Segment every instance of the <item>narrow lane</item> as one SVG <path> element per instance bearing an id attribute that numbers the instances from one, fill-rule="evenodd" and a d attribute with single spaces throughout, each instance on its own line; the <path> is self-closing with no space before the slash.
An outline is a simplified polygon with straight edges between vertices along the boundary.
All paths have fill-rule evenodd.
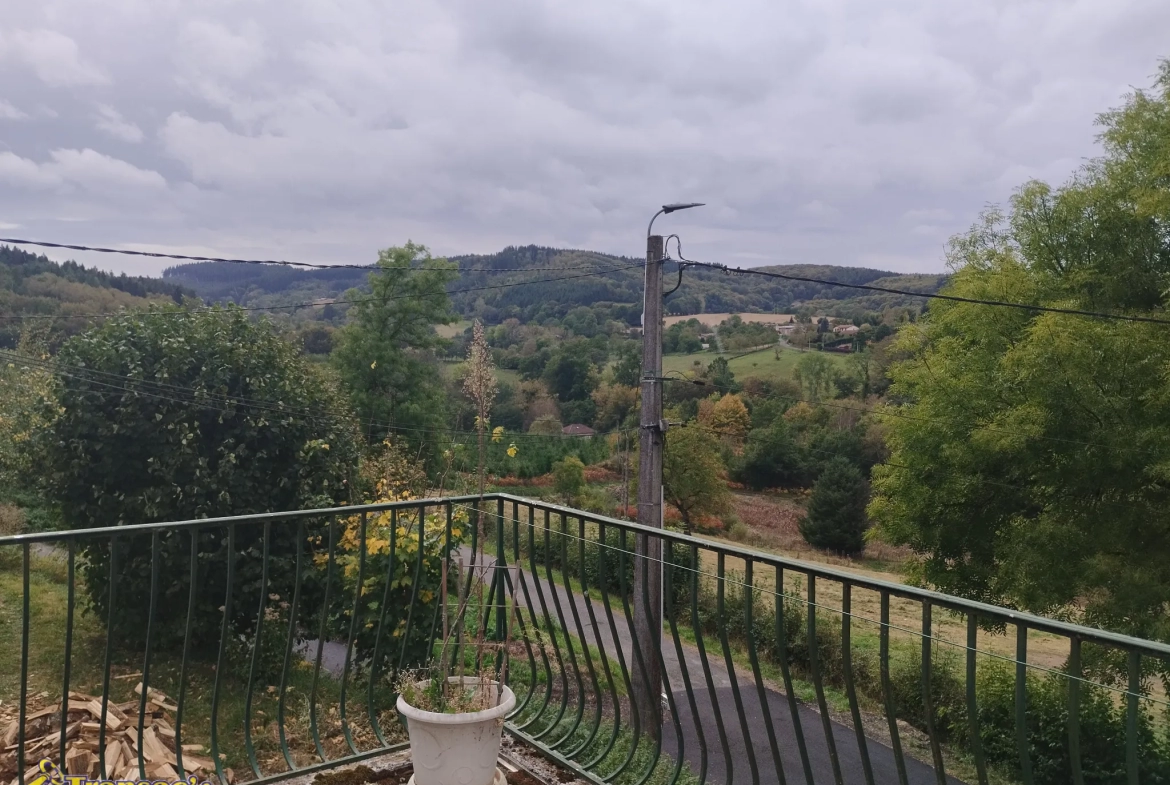
<path id="1" fill-rule="evenodd" d="M 707 750 L 707 782 L 725 785 L 746 785 L 753 782 L 748 760 L 749 743 L 756 761 L 760 784 L 779 782 L 766 730 L 758 691 L 749 669 L 735 673 L 748 730 L 746 735 L 736 711 L 731 679 L 718 641 L 706 641 L 708 667 L 712 689 L 708 687 L 698 649 L 683 642 L 681 665 L 671 636 L 664 634 L 662 654 L 666 678 L 672 692 L 681 729 L 683 757 L 696 773 L 701 766 L 701 750 Z M 572 634 L 577 635 L 573 612 L 575 607 L 585 633 L 585 642 L 605 652 L 611 659 L 615 678 L 620 678 L 615 656 L 619 646 L 631 674 L 637 666 L 630 627 L 617 604 L 614 614 L 615 630 L 609 626 L 602 605 L 547 579 L 545 575 L 523 570 L 523 585 L 517 589 L 517 596 L 523 604 L 526 586 L 534 613 L 541 615 L 537 589 L 543 594 L 549 613 L 555 617 L 558 600 L 565 618 L 558 623 Z M 766 707 L 774 725 L 783 773 L 788 783 L 805 783 L 793 720 L 786 694 L 765 682 Z M 834 779 L 821 715 L 808 705 L 798 704 L 798 715 L 816 785 L 833 785 Z M 830 724 L 845 785 L 865 784 L 861 754 L 853 727 L 834 721 Z M 866 745 L 877 785 L 899 782 L 893 750 L 887 745 L 868 737 Z M 933 768 L 923 762 L 907 757 L 905 763 L 909 785 L 938 785 Z M 680 739 L 672 719 L 664 718 L 663 751 L 677 756 Z M 716 706 L 721 716 L 732 763 L 732 780 L 727 780 L 727 759 L 722 746 L 716 718 Z M 683 682 L 683 665 L 691 681 L 699 723 L 692 714 Z M 494 568 L 494 558 L 488 554 L 482 569 Z M 964 785 L 961 781 L 948 776 L 948 785 Z M 590 623 L 589 603 L 597 623 Z M 469 564 L 471 554 L 465 551 L 462 558 Z"/>

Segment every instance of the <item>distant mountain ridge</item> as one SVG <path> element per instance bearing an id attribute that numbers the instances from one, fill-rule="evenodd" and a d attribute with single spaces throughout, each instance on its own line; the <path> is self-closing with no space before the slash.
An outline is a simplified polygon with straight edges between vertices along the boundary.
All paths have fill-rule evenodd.
<path id="1" fill-rule="evenodd" d="M 450 260 L 465 268 L 454 285 L 453 304 L 464 317 L 478 316 L 493 324 L 512 317 L 527 321 L 561 318 L 569 311 L 582 306 L 608 308 L 611 317 L 636 324 L 641 311 L 643 281 L 640 260 L 581 250 L 557 249 L 531 245 L 508 247 L 496 254 L 451 256 Z M 666 309 L 671 314 L 710 312 L 786 312 L 803 305 L 832 315 L 847 316 L 894 307 L 921 307 L 921 298 L 877 293 L 863 293 L 848 288 L 691 268 L 687 268 L 678 290 L 667 298 Z M 339 296 L 349 289 L 365 289 L 368 271 L 357 269 L 303 269 L 204 262 L 175 266 L 164 271 L 164 279 L 191 289 L 204 299 L 256 306 L 281 305 Z M 756 268 L 788 274 L 856 284 L 872 284 L 927 293 L 935 292 L 946 282 L 946 275 L 918 274 L 904 275 L 876 269 L 825 265 L 785 265 Z M 669 265 L 666 273 L 668 290 L 676 279 L 675 265 Z M 531 285 L 501 286 L 533 280 Z"/>

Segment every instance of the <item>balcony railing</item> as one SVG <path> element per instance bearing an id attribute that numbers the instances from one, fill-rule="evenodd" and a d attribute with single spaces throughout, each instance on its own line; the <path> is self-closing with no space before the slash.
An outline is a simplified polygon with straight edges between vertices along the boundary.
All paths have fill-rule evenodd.
<path id="1" fill-rule="evenodd" d="M 12 706 L 0 762 L 23 785 L 41 758 L 63 761 L 76 743 L 74 703 L 93 698 L 100 704 L 93 770 L 102 779 L 146 779 L 153 761 L 138 743 L 136 760 L 107 760 L 116 732 L 106 713 L 137 715 L 136 739 L 160 705 L 167 710 L 163 756 L 181 777 L 201 758 L 220 779 L 263 783 L 361 761 L 405 747 L 405 736 L 393 713 L 397 673 L 428 661 L 445 636 L 466 659 L 479 631 L 502 653 L 489 665 L 506 674 L 518 698 L 505 730 L 515 739 L 592 783 L 923 783 L 1017 781 L 1028 783 L 1160 782 L 1170 775 L 1166 678 L 1170 670 L 1170 647 L 747 549 L 505 494 L 0 537 L 0 668 L 0 712 Z M 479 576 L 486 586 L 454 630 L 450 608 Z M 661 584 L 661 634 L 640 635 L 655 584 Z"/>

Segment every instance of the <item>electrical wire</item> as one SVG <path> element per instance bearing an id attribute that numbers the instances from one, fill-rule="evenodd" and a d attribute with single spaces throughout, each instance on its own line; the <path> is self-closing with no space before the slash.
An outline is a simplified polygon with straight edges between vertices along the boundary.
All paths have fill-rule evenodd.
<path id="1" fill-rule="evenodd" d="M 917 416 L 887 409 L 877 410 L 869 408 L 849 406 L 831 401 L 822 401 L 787 395 L 777 394 L 772 397 L 793 402 L 801 402 L 865 414 L 871 414 L 876 416 L 955 425 L 955 421 L 938 418 Z M 1025 438 L 1057 442 L 1076 446 L 1106 449 L 1118 449 L 1132 452 L 1136 448 L 1132 445 L 1119 446 L 1050 436 L 1030 434 Z M 664 382 L 686 383 L 701 386 L 705 386 L 725 392 L 737 392 L 734 388 L 719 385 L 703 380 L 685 377 L 681 372 L 671 371 L 679 374 L 679 378 L 667 376 L 657 377 Z M 1003 433 L 1014 436 L 1021 436 L 1020 432 L 985 424 L 975 424 L 975 428 Z"/>
<path id="2" fill-rule="evenodd" d="M 773 603 L 791 600 L 809 608 L 825 611 L 878 627 L 884 627 L 965 651 L 971 651 L 989 658 L 1016 664 L 1024 664 L 1027 668 L 1076 681 L 1121 695 L 1139 698 L 1153 704 L 1170 707 L 1169 701 L 1081 677 L 1074 677 L 1064 671 L 1023 661 L 990 651 L 968 646 L 962 642 L 951 640 L 939 634 L 928 634 L 922 630 L 887 622 L 822 603 L 809 601 L 807 597 L 785 591 L 783 586 L 777 588 L 754 583 L 749 584 L 731 575 L 707 572 L 700 568 L 647 554 L 635 555 L 619 545 L 562 530 L 542 527 L 538 530 L 585 544 L 595 545 L 599 548 L 660 565 L 665 570 L 680 570 L 727 585 L 737 586 L 744 590 L 773 596 Z M 538 531 L 536 522 L 522 521 L 517 510 L 512 518 L 475 506 L 453 502 L 452 506 L 491 518 L 497 518 L 503 523 L 522 524 Z M 784 569 L 807 576 L 809 567 L 798 562 L 785 559 Z M 764 560 L 777 558 L 776 554 L 760 553 Z M 899 597 L 904 600 L 921 604 L 922 600 L 917 598 Z M 730 557 L 742 559 L 750 558 L 737 553 L 730 553 Z M 663 538 L 664 544 L 673 549 L 673 542 Z M 568 590 L 553 583 L 553 588 L 563 592 Z M 857 588 L 868 591 L 877 591 L 859 584 Z M 843 583 L 840 579 L 822 578 L 829 581 Z M 759 564 L 770 563 L 760 559 Z M 709 550 L 718 553 L 715 547 Z M 584 519 L 590 523 L 598 523 Z"/>
<path id="3" fill-rule="evenodd" d="M 1012 302 L 1008 301 L 984 299 L 937 293 L 927 293 L 869 284 L 858 284 L 783 273 L 755 268 L 734 268 L 723 264 L 690 260 L 682 256 L 681 243 L 676 234 L 671 236 L 675 238 L 679 256 L 678 260 L 665 256 L 664 261 L 679 261 L 690 267 L 715 270 L 730 275 L 750 275 L 836 287 L 936 300 L 1016 309 L 1034 312 L 1081 316 L 1105 320 L 1170 325 L 1170 319 L 1142 316 L 1137 316 Z"/>
<path id="4" fill-rule="evenodd" d="M 4 243 L 89 252 L 201 262 L 265 266 L 280 266 L 317 269 L 351 269 L 373 271 L 380 269 L 419 269 L 414 267 L 391 266 L 380 267 L 376 264 L 361 265 L 341 263 L 333 264 L 313 263 L 279 260 L 264 260 L 198 256 L 69 244 L 14 238 L 0 237 L 0 243 Z M 594 269 L 584 266 L 544 267 L 529 267 L 518 270 L 492 267 L 457 267 L 453 268 L 465 272 L 482 272 L 493 273 L 526 272 L 532 270 L 561 270 Z"/>
<path id="5" fill-rule="evenodd" d="M 643 267 L 645 263 L 634 263 L 626 267 L 567 276 L 563 276 L 482 286 L 468 287 L 429 294 L 413 294 L 387 298 L 371 297 L 348 300 L 330 300 L 326 302 L 304 302 L 284 305 L 262 306 L 228 306 L 227 309 L 248 312 L 285 310 L 328 305 L 350 305 L 377 302 L 383 303 L 407 299 L 447 296 L 472 292 L 493 290 L 607 275 L 627 269 Z M 221 305 L 183 310 L 167 311 L 135 310 L 131 309 L 97 314 L 80 314 L 72 315 L 56 314 L 46 315 L 38 314 L 6 315 L 0 316 L 0 321 L 13 320 L 47 320 L 103 318 L 141 313 L 156 317 L 180 317 L 217 310 L 225 310 Z"/>
<path id="6" fill-rule="evenodd" d="M 84 393 L 139 395 L 184 405 L 189 405 L 223 414 L 232 414 L 234 409 L 243 408 L 309 421 L 324 422 L 334 421 L 351 422 L 359 426 L 396 431 L 455 434 L 466 436 L 477 436 L 478 432 L 447 428 L 426 428 L 360 419 L 354 414 L 319 411 L 287 406 L 275 401 L 266 401 L 223 393 L 216 393 L 128 376 L 99 371 L 89 368 L 33 358 L 0 350 L 0 360 L 27 365 L 56 373 L 65 378 L 70 378 L 104 388 L 110 392 L 87 390 L 78 391 Z M 517 432 L 506 432 L 506 439 L 544 439 L 555 438 L 586 439 L 617 434 L 636 429 L 617 429 L 604 433 L 589 435 L 567 434 L 536 434 Z M 139 387 L 133 388 L 123 383 L 133 383 Z M 200 401 L 203 396 L 209 401 Z"/>

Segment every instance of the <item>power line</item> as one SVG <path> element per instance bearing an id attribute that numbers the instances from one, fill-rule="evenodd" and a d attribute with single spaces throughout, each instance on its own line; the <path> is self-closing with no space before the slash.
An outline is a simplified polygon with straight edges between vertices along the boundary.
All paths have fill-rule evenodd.
<path id="1" fill-rule="evenodd" d="M 412 267 L 347 264 L 343 263 L 327 264 L 267 259 L 263 260 L 199 256 L 69 244 L 14 238 L 0 237 L 0 243 L 5 243 L 80 251 L 189 261 L 264 266 L 280 266 L 317 269 L 351 269 L 371 271 L 382 269 L 420 269 Z M 593 269 L 585 266 L 529 267 L 521 269 L 514 269 L 490 267 L 462 267 L 457 265 L 454 269 L 464 272 L 479 272 L 496 273 L 525 272 L 533 270 L 560 270 Z"/>
<path id="2" fill-rule="evenodd" d="M 137 311 L 129 309 L 116 312 L 71 315 L 59 314 L 32 314 L 0 316 L 0 320 L 47 320 L 103 318 L 141 312 L 154 316 L 186 316 L 216 310 L 219 306 L 173 311 Z M 234 310 L 250 312 L 257 311 L 270 311 L 330 305 L 348 305 L 372 302 L 389 302 L 398 300 L 440 296 L 439 292 L 430 294 L 413 294 L 387 298 L 371 297 L 352 300 L 330 300 L 326 302 L 303 302 L 285 305 L 261 306 L 228 306 Z M 610 273 L 645 266 L 641 263 L 629 264 L 624 267 L 572 275 L 473 287 L 444 291 L 441 295 L 446 296 L 471 292 L 502 289 L 542 283 L 564 281 L 590 277 L 602 276 Z"/>
<path id="3" fill-rule="evenodd" d="M 927 293 L 869 284 L 858 284 L 776 272 L 754 268 L 733 268 L 723 264 L 690 260 L 682 257 L 681 243 L 678 243 L 679 260 L 668 257 L 663 261 L 678 261 L 684 266 L 716 270 L 728 274 L 753 275 L 778 279 L 896 295 L 1017 309 L 1026 311 L 1081 316 L 1107 320 L 1170 325 L 1170 320 L 1155 317 L 1137 316 L 1029 304 L 1006 301 L 974 298 L 937 293 Z"/>
<path id="4" fill-rule="evenodd" d="M 930 422 L 955 425 L 956 421 L 933 417 L 923 417 L 889 409 L 877 410 L 871 408 L 850 406 L 834 402 L 809 399 L 788 395 L 778 394 L 771 397 L 794 402 L 800 402 L 882 417 L 890 417 L 925 422 Z M 1014 436 L 1022 436 L 1026 438 L 1063 443 L 1075 446 L 1090 447 L 1112 450 L 1117 449 L 1131 452 L 1136 448 L 1132 445 L 1119 446 L 1034 434 L 1021 434 L 1020 432 L 985 424 L 974 424 L 974 428 L 999 432 Z M 709 381 L 685 377 L 680 374 L 680 378 L 665 376 L 659 379 L 664 382 L 685 383 L 700 386 L 705 386 L 725 392 L 737 392 L 734 388 L 717 385 Z"/>
<path id="5" fill-rule="evenodd" d="M 311 410 L 286 406 L 276 401 L 265 401 L 224 393 L 217 393 L 100 371 L 84 367 L 33 358 L 27 356 L 0 350 L 0 358 L 54 372 L 62 376 L 106 388 L 108 392 L 100 390 L 80 390 L 81 394 L 97 394 L 112 395 L 116 393 L 141 396 L 195 407 L 224 414 L 232 413 L 231 407 L 248 409 L 315 422 L 347 421 L 362 427 L 368 426 L 393 431 L 454 434 L 472 437 L 477 436 L 477 432 L 450 428 L 427 428 L 374 421 L 362 420 L 353 414 Z M 617 429 L 591 436 L 572 434 L 535 434 L 519 432 L 504 432 L 508 439 L 542 439 L 557 438 L 580 439 L 604 437 L 633 429 Z M 127 382 L 143 386 L 147 389 L 135 389 L 115 381 Z M 197 399 L 202 395 L 212 400 L 206 402 Z M 93 378 L 94 374 L 114 381 Z M 174 395 L 185 395 L 191 398 L 178 398 Z"/>

